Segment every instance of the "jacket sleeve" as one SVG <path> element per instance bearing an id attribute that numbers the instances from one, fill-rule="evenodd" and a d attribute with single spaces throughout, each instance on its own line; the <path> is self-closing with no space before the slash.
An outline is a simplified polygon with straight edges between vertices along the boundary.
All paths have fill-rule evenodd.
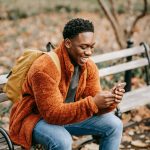
<path id="1" fill-rule="evenodd" d="M 77 122 L 82 121 L 93 115 L 93 113 L 97 113 L 98 111 L 96 104 L 92 101 L 92 96 L 89 96 L 79 101 L 71 103 L 65 103 L 64 104 L 63 99 L 58 86 L 60 84 L 53 79 L 47 74 L 43 72 L 37 72 L 32 76 L 31 80 L 32 84 L 31 84 L 34 96 L 37 106 L 38 109 L 41 115 L 48 123 L 55 124 L 59 124 L 61 125 L 73 123 Z"/>

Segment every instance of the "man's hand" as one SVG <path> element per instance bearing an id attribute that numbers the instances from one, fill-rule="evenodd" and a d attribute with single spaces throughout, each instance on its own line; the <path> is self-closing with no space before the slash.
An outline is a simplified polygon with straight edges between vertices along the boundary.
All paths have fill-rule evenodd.
<path id="1" fill-rule="evenodd" d="M 115 99 L 115 94 L 112 94 L 112 92 L 104 91 L 101 92 L 95 95 L 94 99 L 93 97 L 95 104 L 96 102 L 97 107 L 100 109 L 106 108 L 110 106 L 114 103 Z"/>
<path id="2" fill-rule="evenodd" d="M 116 103 L 120 103 L 123 97 L 123 95 L 125 92 L 124 88 L 126 84 L 127 83 L 120 83 L 118 84 L 111 89 L 113 90 L 111 90 L 114 95 L 115 93 L 115 101 Z"/>
<path id="3" fill-rule="evenodd" d="M 125 92 L 124 88 L 126 84 L 127 83 L 120 83 L 116 85 L 111 89 L 111 92 L 107 91 L 103 91 L 95 95 L 94 99 L 93 97 L 94 101 L 99 109 L 103 109 L 108 107 L 115 103 L 119 104 L 121 101 L 123 97 L 124 92 Z"/>

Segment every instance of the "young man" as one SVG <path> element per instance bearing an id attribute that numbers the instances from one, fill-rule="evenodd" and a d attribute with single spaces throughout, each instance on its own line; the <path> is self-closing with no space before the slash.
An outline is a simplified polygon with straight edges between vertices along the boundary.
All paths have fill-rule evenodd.
<path id="1" fill-rule="evenodd" d="M 87 20 L 77 18 L 70 21 L 65 25 L 63 33 L 64 40 L 55 51 L 59 57 L 61 68 L 61 74 L 57 69 L 54 63 L 47 54 L 40 56 L 32 65 L 27 75 L 27 79 L 23 85 L 23 90 L 22 92 L 23 98 L 13 105 L 10 117 L 10 136 L 13 142 L 22 146 L 26 149 L 30 149 L 31 145 L 38 143 L 44 145 L 46 150 L 72 150 L 72 140 L 71 135 L 97 135 L 101 137 L 100 150 L 117 150 L 121 141 L 122 131 L 122 122 L 112 113 L 111 113 L 121 100 L 124 92 L 124 88 L 113 89 L 113 92 L 105 92 L 101 90 L 97 66 L 89 58 L 93 52 L 95 43 L 94 38 L 94 28 L 92 23 Z"/>

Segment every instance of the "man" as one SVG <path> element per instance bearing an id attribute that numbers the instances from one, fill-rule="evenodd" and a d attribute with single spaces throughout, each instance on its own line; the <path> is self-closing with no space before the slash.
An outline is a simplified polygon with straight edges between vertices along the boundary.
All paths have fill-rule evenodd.
<path id="1" fill-rule="evenodd" d="M 27 75 L 27 79 L 23 85 L 23 90 L 22 92 L 23 98 L 13 106 L 10 117 L 10 136 L 13 142 L 20 145 L 26 149 L 30 149 L 32 144 L 43 144 L 46 150 L 72 150 L 72 140 L 71 135 L 97 135 L 101 137 L 100 150 L 117 150 L 121 141 L 122 131 L 122 123 L 112 112 L 121 100 L 124 92 L 124 88 L 115 88 L 111 91 L 105 92 L 101 90 L 99 79 L 98 70 L 95 64 L 89 58 L 93 52 L 95 43 L 94 38 L 94 29 L 93 25 L 90 21 L 78 18 L 70 21 L 65 26 L 63 32 L 64 40 L 55 51 L 59 57 L 61 68 L 61 74 L 58 70 L 51 58 L 46 54 L 39 57 L 32 65 Z"/>

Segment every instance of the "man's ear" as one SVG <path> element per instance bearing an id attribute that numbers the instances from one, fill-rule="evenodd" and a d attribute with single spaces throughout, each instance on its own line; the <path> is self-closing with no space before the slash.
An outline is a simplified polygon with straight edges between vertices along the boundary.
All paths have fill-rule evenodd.
<path id="1" fill-rule="evenodd" d="M 64 41 L 65 47 L 69 49 L 71 48 L 71 43 L 70 39 L 66 38 Z"/>

